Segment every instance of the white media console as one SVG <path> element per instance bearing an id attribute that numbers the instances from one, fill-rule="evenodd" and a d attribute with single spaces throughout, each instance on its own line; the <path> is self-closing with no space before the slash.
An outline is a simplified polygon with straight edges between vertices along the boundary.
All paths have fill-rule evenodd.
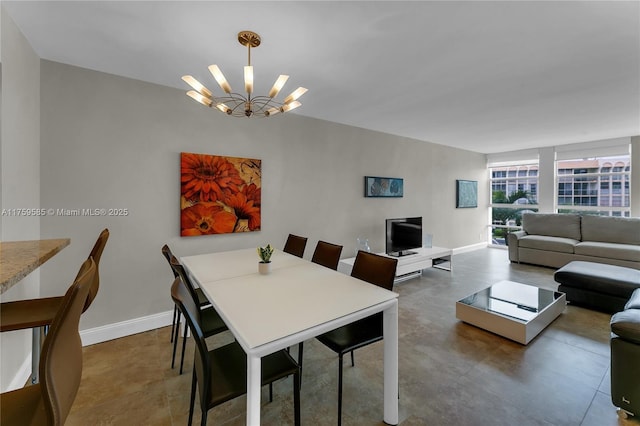
<path id="1" fill-rule="evenodd" d="M 431 247 L 429 248 L 420 248 L 410 250 L 417 253 L 394 258 L 398 258 L 395 283 L 396 283 L 422 275 L 422 270 L 431 267 L 451 271 L 452 269 L 452 250 L 440 247 Z M 338 271 L 346 274 L 350 274 L 356 257 L 341 259 L 338 266 Z M 391 257 L 381 252 L 380 255 Z"/>

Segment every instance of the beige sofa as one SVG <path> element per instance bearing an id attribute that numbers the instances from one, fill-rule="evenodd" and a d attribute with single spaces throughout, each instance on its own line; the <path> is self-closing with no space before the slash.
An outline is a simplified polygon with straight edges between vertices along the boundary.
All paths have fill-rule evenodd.
<path id="1" fill-rule="evenodd" d="M 527 263 L 559 268 L 572 261 L 576 260 L 603 263 L 640 269 L 640 218 L 630 218 L 564 214 L 551 214 L 529 213 L 523 215 L 522 222 L 523 230 L 508 234 L 507 240 L 510 262 Z"/>

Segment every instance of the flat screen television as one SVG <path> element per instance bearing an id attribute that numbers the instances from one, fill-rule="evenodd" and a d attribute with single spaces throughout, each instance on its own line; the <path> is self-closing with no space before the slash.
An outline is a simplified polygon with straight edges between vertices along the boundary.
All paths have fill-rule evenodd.
<path id="1" fill-rule="evenodd" d="M 422 217 L 414 217 L 412 218 L 406 218 L 386 219 L 386 252 L 388 255 L 398 257 L 417 253 L 410 250 L 422 247 Z"/>

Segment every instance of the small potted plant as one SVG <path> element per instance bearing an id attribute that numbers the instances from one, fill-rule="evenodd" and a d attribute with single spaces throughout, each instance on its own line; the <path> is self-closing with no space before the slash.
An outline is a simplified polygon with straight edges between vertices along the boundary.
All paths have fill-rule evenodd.
<path id="1" fill-rule="evenodd" d="M 258 265 L 258 269 L 260 274 L 268 274 L 271 269 L 271 263 L 270 259 L 274 251 L 274 250 L 269 244 L 265 247 L 258 247 L 257 250 L 259 256 L 261 260 Z"/>

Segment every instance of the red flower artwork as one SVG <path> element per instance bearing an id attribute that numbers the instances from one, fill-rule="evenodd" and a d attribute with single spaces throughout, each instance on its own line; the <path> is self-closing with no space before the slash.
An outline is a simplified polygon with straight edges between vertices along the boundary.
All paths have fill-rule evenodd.
<path id="1" fill-rule="evenodd" d="M 261 224 L 261 160 L 188 153 L 181 153 L 181 236 L 189 236 L 253 231 L 260 230 Z"/>
<path id="2" fill-rule="evenodd" d="M 226 203 L 228 206 L 233 208 L 236 214 L 239 219 L 247 219 L 249 230 L 253 231 L 260 228 L 261 223 L 260 206 L 260 189 L 253 184 L 244 187 L 242 191 L 229 195 L 226 199 Z"/>
<path id="3" fill-rule="evenodd" d="M 240 176 L 238 170 L 224 157 L 199 154 L 182 153 L 181 174 L 182 194 L 187 200 L 202 201 L 215 201 L 223 198 L 225 194 L 231 194 L 239 191 L 239 187 L 245 183 Z"/>
<path id="4" fill-rule="evenodd" d="M 226 233 L 233 232 L 237 219 L 235 215 L 227 211 L 222 207 L 218 205 L 212 205 L 209 203 L 199 203 L 182 210 L 181 220 L 182 236 L 189 236 Z"/>

